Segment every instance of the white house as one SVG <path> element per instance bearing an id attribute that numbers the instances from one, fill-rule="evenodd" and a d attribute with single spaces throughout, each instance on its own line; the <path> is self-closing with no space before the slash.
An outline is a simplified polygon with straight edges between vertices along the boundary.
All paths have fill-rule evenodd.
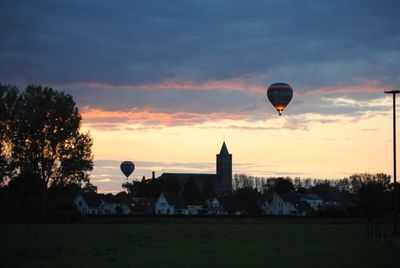
<path id="1" fill-rule="evenodd" d="M 298 211 L 294 204 L 292 200 L 289 200 L 289 198 L 284 198 L 279 194 L 275 192 L 273 195 L 272 200 L 268 203 L 266 203 L 264 207 L 265 211 L 265 214 L 270 215 L 297 215 Z"/>
<path id="2" fill-rule="evenodd" d="M 203 207 L 202 205 L 194 204 L 188 204 L 186 209 L 181 212 L 185 215 L 196 215 L 200 214 L 203 209 Z"/>
<path id="3" fill-rule="evenodd" d="M 133 210 L 135 205 L 132 199 L 118 196 L 105 196 L 105 198 L 102 198 L 101 203 L 99 207 L 103 212 L 103 214 L 117 214 L 119 213 L 125 215 L 131 214 Z"/>
<path id="4" fill-rule="evenodd" d="M 116 214 L 120 213 L 124 215 L 131 214 L 133 210 L 135 205 L 132 199 L 127 196 L 121 195 L 115 195 L 117 196 L 92 193 L 83 193 L 76 196 L 74 200 L 74 203 L 78 209 L 81 214 Z"/>
<path id="5" fill-rule="evenodd" d="M 165 193 L 161 193 L 155 204 L 155 214 L 158 215 L 180 215 L 178 214 L 188 215 L 192 213 L 194 209 L 193 207 L 190 212 L 190 210 L 187 205 L 184 199 L 179 193 L 171 192 L 167 192 Z"/>
<path id="6" fill-rule="evenodd" d="M 228 213 L 218 199 L 219 198 L 215 198 L 217 197 L 210 199 L 206 201 L 206 203 L 208 210 L 208 214 L 211 215 L 227 215 Z"/>
<path id="7" fill-rule="evenodd" d="M 74 202 L 74 203 L 81 214 L 103 214 L 103 212 L 99 207 L 101 203 L 101 201 L 99 197 L 96 193 L 84 193 L 86 194 L 81 194 L 75 197 Z"/>
<path id="8" fill-rule="evenodd" d="M 293 192 L 289 192 L 282 194 L 275 192 L 272 197 L 272 200 L 269 202 L 266 201 L 264 207 L 264 211 L 266 215 L 289 215 L 306 216 L 312 209 L 308 203 L 304 201 L 300 200 L 300 198 L 297 194 Z"/>

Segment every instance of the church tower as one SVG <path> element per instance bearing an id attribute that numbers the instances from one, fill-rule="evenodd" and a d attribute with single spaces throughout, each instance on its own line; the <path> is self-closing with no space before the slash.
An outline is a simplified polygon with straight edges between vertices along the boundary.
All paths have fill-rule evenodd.
<path id="1" fill-rule="evenodd" d="M 229 154 L 228 150 L 224 141 L 223 144 L 221 148 L 220 153 L 216 155 L 216 173 L 221 177 L 222 181 L 223 193 L 228 194 L 232 193 L 232 154 Z"/>

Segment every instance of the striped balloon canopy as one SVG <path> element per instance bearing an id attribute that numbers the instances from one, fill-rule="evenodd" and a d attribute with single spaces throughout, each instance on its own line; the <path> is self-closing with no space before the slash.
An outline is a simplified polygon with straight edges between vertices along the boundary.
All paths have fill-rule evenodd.
<path id="1" fill-rule="evenodd" d="M 269 86 L 267 93 L 268 99 L 278 112 L 279 115 L 281 116 L 283 110 L 284 110 L 291 100 L 293 96 L 293 90 L 290 86 L 289 84 L 280 82 L 281 83 L 274 83 Z"/>

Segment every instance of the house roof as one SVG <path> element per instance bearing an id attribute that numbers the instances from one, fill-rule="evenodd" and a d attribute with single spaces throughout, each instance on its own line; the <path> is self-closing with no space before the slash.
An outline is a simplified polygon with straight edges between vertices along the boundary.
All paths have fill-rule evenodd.
<path id="1" fill-rule="evenodd" d="M 296 193 L 291 191 L 292 192 L 280 193 L 279 195 L 283 201 L 292 203 L 293 206 L 299 211 L 307 211 L 311 209 L 311 207 L 307 202 L 299 200 L 301 199 L 301 195 L 297 194 Z"/>
<path id="2" fill-rule="evenodd" d="M 321 200 L 323 199 L 316 194 L 314 193 L 307 193 L 305 194 L 300 194 L 299 196 L 302 198 L 310 200 Z"/>
<path id="3" fill-rule="evenodd" d="M 101 204 L 102 202 L 107 203 L 111 203 L 126 204 L 132 211 L 134 208 L 134 203 L 132 199 L 125 193 L 120 193 L 116 195 L 109 194 L 87 193 L 84 193 L 80 194 L 84 200 L 85 200 L 89 207 L 94 208 L 98 208 Z"/>
<path id="4" fill-rule="evenodd" d="M 175 208 L 180 209 L 187 208 L 187 204 L 185 200 L 181 194 L 180 193 L 172 192 L 165 192 L 161 194 L 163 194 L 169 204 L 175 206 Z"/>
<path id="5" fill-rule="evenodd" d="M 282 193 L 278 193 L 282 200 L 286 202 L 289 202 L 294 204 L 298 202 L 299 202 L 299 196 L 295 193 L 291 191 L 290 192 Z"/>
<path id="6" fill-rule="evenodd" d="M 319 196 L 323 201 L 328 202 L 339 202 L 340 200 L 340 191 L 337 189 L 333 187 L 325 188 L 315 188 L 310 190 L 310 192 L 315 194 Z"/>
<path id="7" fill-rule="evenodd" d="M 80 194 L 85 201 L 88 205 L 89 207 L 94 208 L 98 208 L 102 201 L 101 199 L 101 195 L 98 195 L 100 194 L 89 192 L 91 193 L 84 193 Z"/>

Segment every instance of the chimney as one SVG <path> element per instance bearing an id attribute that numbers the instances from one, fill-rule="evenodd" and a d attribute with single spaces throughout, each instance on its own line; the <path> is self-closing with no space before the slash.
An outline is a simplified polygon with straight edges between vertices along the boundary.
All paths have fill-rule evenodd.
<path id="1" fill-rule="evenodd" d="M 155 179 L 155 171 L 152 171 L 152 179 Z"/>

